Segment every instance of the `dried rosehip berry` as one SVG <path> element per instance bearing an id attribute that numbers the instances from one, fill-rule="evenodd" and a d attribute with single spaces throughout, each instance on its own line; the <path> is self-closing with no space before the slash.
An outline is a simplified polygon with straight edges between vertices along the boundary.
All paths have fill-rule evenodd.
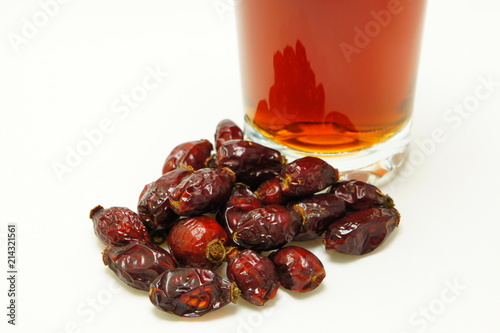
<path id="1" fill-rule="evenodd" d="M 242 183 L 236 183 L 233 188 L 232 193 L 227 202 L 223 207 L 218 210 L 216 217 L 217 220 L 221 225 L 230 237 L 229 243 L 232 243 L 232 235 L 236 225 L 243 215 L 252 210 L 257 208 L 262 207 L 262 203 L 250 189 L 248 186 Z"/>
<path id="2" fill-rule="evenodd" d="M 281 186 L 279 178 L 275 177 L 262 182 L 259 186 L 255 191 L 255 193 L 260 200 L 261 200 L 264 205 L 269 205 L 274 204 L 285 205 L 290 199 L 284 195 Z"/>
<path id="3" fill-rule="evenodd" d="M 173 148 L 173 149 L 167 157 L 164 163 L 162 170 L 163 174 L 180 167 L 190 167 L 195 170 L 205 167 L 206 160 L 212 155 L 213 146 L 211 142 L 205 139 L 200 140 L 187 142 L 180 144 Z"/>
<path id="4" fill-rule="evenodd" d="M 370 252 L 377 248 L 392 232 L 399 223 L 400 219 L 400 213 L 394 208 L 369 208 L 362 210 L 356 211 L 337 220 L 330 225 L 324 235 L 323 240 L 326 250 L 332 250 L 346 254 L 362 255 Z"/>
<path id="5" fill-rule="evenodd" d="M 220 168 L 225 167 L 229 168 L 235 172 L 237 180 L 252 186 L 254 186 L 265 180 L 275 177 L 280 171 L 285 160 L 279 151 L 250 141 L 242 140 L 233 140 L 225 143 L 217 150 L 217 160 Z"/>
<path id="6" fill-rule="evenodd" d="M 293 239 L 299 230 L 301 220 L 299 214 L 295 211 L 280 205 L 269 205 L 247 212 L 241 219 L 235 227 L 233 235 L 233 241 L 238 245 L 245 248 L 249 248 L 258 251 L 263 251 L 276 249 L 284 245 Z"/>
<path id="7" fill-rule="evenodd" d="M 218 168 L 217 154 L 213 154 L 207 159 L 206 163 L 206 167 L 209 168 Z"/>
<path id="8" fill-rule="evenodd" d="M 166 250 L 150 242 L 139 241 L 135 241 L 122 246 L 108 245 L 103 252 L 103 263 L 107 266 L 115 273 L 117 277 L 131 287 L 142 290 L 149 290 L 150 283 L 160 274 L 169 269 L 177 267 L 177 264 L 173 256 Z"/>
<path id="9" fill-rule="evenodd" d="M 375 207 L 379 207 L 390 208 L 394 207 L 394 202 L 388 195 L 384 195 L 379 188 L 371 184 L 358 180 L 339 181 L 332 187 L 331 192 L 346 202 L 347 209 L 352 210 L 360 210 Z"/>
<path id="10" fill-rule="evenodd" d="M 310 156 L 300 158 L 284 166 L 279 175 L 281 187 L 284 195 L 291 197 L 297 197 L 308 196 L 327 188 L 336 182 L 339 176 L 338 170 L 334 168 L 326 162 L 318 158 Z"/>
<path id="11" fill-rule="evenodd" d="M 196 217 L 185 218 L 177 221 L 171 229 L 167 238 L 167 242 L 173 255 L 181 266 L 198 267 L 206 268 L 214 270 L 220 266 L 225 257 L 225 246 L 228 236 L 224 230 L 215 219 L 207 216 L 200 216 Z"/>
<path id="12" fill-rule="evenodd" d="M 307 292 L 316 289 L 322 282 L 326 275 L 324 267 L 318 257 L 308 250 L 304 248 L 296 246 L 286 246 L 270 254 L 270 256 L 276 268 L 279 280 L 283 287 L 290 290 L 300 292 Z"/>
<path id="13" fill-rule="evenodd" d="M 241 292 L 241 297 L 251 303 L 260 306 L 264 305 L 267 301 L 274 298 L 280 286 L 277 273 L 273 263 L 270 259 L 250 249 L 246 249 L 241 251 L 234 249 L 227 254 L 227 266 L 226 273 L 229 280 L 236 283 Z"/>
<path id="14" fill-rule="evenodd" d="M 140 201 L 149 189 L 153 184 L 155 182 L 151 182 L 151 183 L 146 184 L 143 188 L 139 196 L 139 201 Z"/>
<path id="15" fill-rule="evenodd" d="M 174 147 L 170 153 L 169 153 L 164 162 L 162 170 L 162 174 L 166 173 L 179 167 L 180 167 L 181 163 L 183 159 L 186 155 L 189 150 L 193 147 L 196 141 L 188 141 L 190 142 L 185 142 Z"/>
<path id="16" fill-rule="evenodd" d="M 220 169 L 202 168 L 185 177 L 172 191 L 169 197 L 169 204 L 175 213 L 181 216 L 192 216 L 214 211 L 226 202 L 231 194 L 232 188 L 235 181 L 235 177 L 233 172 L 227 168 Z"/>
<path id="17" fill-rule="evenodd" d="M 302 241 L 315 239 L 321 236 L 321 235 L 334 220 L 339 218 L 345 214 L 345 205 L 344 201 L 340 199 L 332 193 L 320 193 L 294 202 L 290 204 L 290 207 L 299 213 L 302 218 L 302 222 L 299 231 L 293 240 L 296 241 Z"/>
<path id="18" fill-rule="evenodd" d="M 127 208 L 123 207 L 111 207 L 106 209 L 99 205 L 94 208 L 90 211 L 90 217 L 93 222 L 94 232 L 99 240 L 106 245 L 123 245 L 134 240 L 141 240 L 150 241 L 150 237 L 145 226 L 141 220 L 138 214 Z"/>
<path id="19" fill-rule="evenodd" d="M 228 141 L 235 140 L 243 140 L 243 132 L 239 126 L 231 120 L 225 119 L 218 123 L 214 137 L 215 141 L 215 147 L 217 151 L 223 143 Z"/>
<path id="20" fill-rule="evenodd" d="M 145 186 L 148 186 L 143 192 L 138 203 L 138 213 L 141 218 L 148 229 L 150 233 L 155 231 L 169 228 L 178 217 L 169 205 L 169 197 L 174 188 L 182 181 L 182 179 L 191 174 L 194 171 L 184 168 L 177 168 L 166 173 L 153 182 Z"/>
<path id="21" fill-rule="evenodd" d="M 207 269 L 197 268 L 175 268 L 166 271 L 159 276 L 151 283 L 149 296 L 151 303 L 161 310 L 180 316 L 187 317 L 198 317 L 223 307 L 231 302 L 235 303 L 239 295 L 239 291 L 235 284 Z"/>

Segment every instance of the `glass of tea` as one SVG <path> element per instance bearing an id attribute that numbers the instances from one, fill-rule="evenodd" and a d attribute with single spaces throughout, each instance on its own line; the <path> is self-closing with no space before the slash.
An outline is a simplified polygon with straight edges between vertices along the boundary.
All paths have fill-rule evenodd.
<path id="1" fill-rule="evenodd" d="M 245 117 L 244 131 L 248 139 L 280 150 L 289 160 L 313 155 L 324 159 L 340 170 L 344 178 L 356 178 L 376 184 L 381 184 L 390 179 L 405 160 L 410 139 L 410 131 L 422 29 L 426 0 L 239 0 L 235 6 L 238 32 Z"/>

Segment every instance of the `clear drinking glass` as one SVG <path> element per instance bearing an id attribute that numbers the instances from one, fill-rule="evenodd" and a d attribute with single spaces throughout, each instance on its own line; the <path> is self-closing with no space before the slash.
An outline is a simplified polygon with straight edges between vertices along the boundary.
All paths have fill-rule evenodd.
<path id="1" fill-rule="evenodd" d="M 240 0 L 236 7 L 245 116 L 244 134 L 249 139 L 280 150 L 290 160 L 308 155 L 323 158 L 339 169 L 344 177 L 361 179 L 378 185 L 391 178 L 404 160 L 410 138 L 410 130 L 421 37 L 426 0 Z"/>

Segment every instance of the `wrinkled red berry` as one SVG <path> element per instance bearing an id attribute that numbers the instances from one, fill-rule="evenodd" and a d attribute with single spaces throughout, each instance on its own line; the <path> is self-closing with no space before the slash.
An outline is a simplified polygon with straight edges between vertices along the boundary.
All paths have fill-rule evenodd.
<path id="1" fill-rule="evenodd" d="M 280 171 L 284 161 L 284 158 L 279 151 L 250 141 L 242 140 L 234 140 L 224 143 L 217 151 L 217 160 L 220 168 L 225 167 L 229 168 L 235 172 L 237 180 L 252 186 L 256 185 L 263 181 L 276 176 Z"/>
<path id="2" fill-rule="evenodd" d="M 217 154 L 213 154 L 207 159 L 206 163 L 206 167 L 209 168 L 218 168 Z"/>
<path id="3" fill-rule="evenodd" d="M 258 251 L 265 251 L 279 248 L 292 240 L 297 233 L 300 227 L 300 217 L 298 213 L 284 206 L 278 205 L 268 205 L 248 212 L 242 217 L 235 227 L 233 235 L 233 241 L 238 245 L 245 248 L 249 248 Z"/>
<path id="4" fill-rule="evenodd" d="M 224 206 L 220 208 L 216 216 L 217 220 L 227 233 L 230 238 L 232 244 L 232 235 L 236 225 L 243 215 L 252 210 L 257 208 L 262 207 L 262 203 L 250 189 L 248 186 L 242 183 L 236 183 L 233 188 L 232 193 L 227 202 Z"/>
<path id="5" fill-rule="evenodd" d="M 255 193 L 265 206 L 266 205 L 277 204 L 282 205 L 286 204 L 290 199 L 284 195 L 281 186 L 279 178 L 275 177 L 262 182 L 259 186 L 255 191 Z"/>
<path id="6" fill-rule="evenodd" d="M 155 182 L 150 182 L 152 183 L 149 183 L 145 185 L 144 186 L 139 196 L 139 201 L 143 198 L 146 193 L 153 184 Z"/>
<path id="7" fill-rule="evenodd" d="M 90 217 L 93 221 L 94 231 L 99 240 L 106 245 L 123 245 L 134 240 L 141 240 L 150 241 L 150 237 L 145 226 L 141 220 L 138 214 L 127 208 L 123 207 L 111 207 L 106 209 L 101 206 L 97 206 L 90 211 Z"/>
<path id="8" fill-rule="evenodd" d="M 330 225 L 324 235 L 323 240 L 326 250 L 332 250 L 346 254 L 362 255 L 370 252 L 377 248 L 392 232 L 399 223 L 400 219 L 400 213 L 394 208 L 371 208 L 357 211 L 337 220 Z"/>
<path id="9" fill-rule="evenodd" d="M 174 147 L 165 159 L 162 170 L 162 174 L 164 174 L 179 167 L 182 160 L 189 150 L 189 149 L 193 147 L 196 141 L 191 141 L 189 142 L 185 142 Z"/>
<path id="10" fill-rule="evenodd" d="M 177 221 L 171 229 L 167 238 L 167 242 L 173 255 L 177 260 L 181 266 L 198 267 L 212 269 L 217 269 L 225 258 L 225 246 L 228 236 L 224 230 L 215 219 L 207 216 L 199 216 L 195 217 L 185 218 Z"/>
<path id="11" fill-rule="evenodd" d="M 299 197 L 311 195 L 322 190 L 323 190 L 337 182 L 339 176 L 338 171 L 322 159 L 314 157 L 308 156 L 296 160 L 285 165 L 282 169 L 279 175 L 281 187 L 284 195 L 292 197 Z"/>
<path id="12" fill-rule="evenodd" d="M 277 273 L 273 263 L 270 259 L 250 249 L 246 249 L 241 251 L 234 250 L 228 253 L 227 258 L 227 266 L 226 273 L 229 280 L 235 282 L 241 292 L 241 297 L 251 303 L 259 306 L 263 305 L 269 300 L 274 298 L 279 288 L 279 282 Z"/>
<path id="13" fill-rule="evenodd" d="M 346 205 L 349 210 L 359 210 L 378 207 L 390 208 L 394 206 L 394 202 L 388 195 L 384 195 L 379 188 L 371 184 L 358 180 L 339 181 L 332 187 L 331 192 L 346 202 Z"/>
<path id="14" fill-rule="evenodd" d="M 230 195 L 235 181 L 234 174 L 231 170 L 226 168 L 221 169 L 203 168 L 195 171 L 186 177 L 173 189 L 169 199 L 169 204 L 175 213 L 181 216 L 192 216 L 214 211 L 226 202 Z"/>
<path id="15" fill-rule="evenodd" d="M 180 167 L 190 167 L 195 170 L 205 167 L 206 160 L 211 156 L 213 150 L 213 146 L 211 142 L 205 139 L 187 142 L 180 144 L 173 148 L 173 149 L 167 157 L 164 163 L 162 170 L 163 174 Z"/>
<path id="16" fill-rule="evenodd" d="M 311 196 L 310 196 L 295 202 L 289 206 L 293 209 L 298 212 L 302 218 L 301 228 L 293 240 L 298 241 L 312 240 L 318 238 L 334 220 L 344 215 L 345 211 L 345 205 L 344 201 L 340 199 L 333 194 L 329 193 L 323 193 Z"/>
<path id="17" fill-rule="evenodd" d="M 178 215 L 173 211 L 169 205 L 169 197 L 173 190 L 182 180 L 184 178 L 193 172 L 192 170 L 184 168 L 177 168 L 166 173 L 153 182 L 147 185 L 138 203 L 138 213 L 139 215 L 150 232 L 153 232 L 159 229 L 167 229 L 177 219 Z"/>
<path id="18" fill-rule="evenodd" d="M 243 132 L 239 126 L 231 120 L 227 119 L 223 119 L 225 120 L 220 121 L 216 127 L 216 131 L 214 136 L 215 142 L 215 147 L 217 151 L 225 142 L 233 140 L 243 140 Z"/>
<path id="19" fill-rule="evenodd" d="M 207 269 L 197 268 L 175 268 L 166 271 L 156 278 L 151 284 L 149 296 L 151 302 L 159 309 L 179 316 L 188 317 L 198 317 L 223 307 L 231 302 L 235 302 L 239 295 L 239 291 L 235 284 Z"/>
<path id="20" fill-rule="evenodd" d="M 307 249 L 296 246 L 286 246 L 272 253 L 270 256 L 276 268 L 279 280 L 282 286 L 287 289 L 299 292 L 306 292 L 311 291 L 318 287 L 326 275 L 324 267 L 319 258 Z"/>
<path id="21" fill-rule="evenodd" d="M 131 287 L 142 290 L 149 290 L 150 283 L 160 274 L 169 269 L 177 267 L 177 264 L 173 256 L 166 250 L 150 242 L 139 241 L 135 241 L 122 246 L 108 245 L 103 252 L 103 263 L 107 266 L 115 273 L 117 277 Z"/>

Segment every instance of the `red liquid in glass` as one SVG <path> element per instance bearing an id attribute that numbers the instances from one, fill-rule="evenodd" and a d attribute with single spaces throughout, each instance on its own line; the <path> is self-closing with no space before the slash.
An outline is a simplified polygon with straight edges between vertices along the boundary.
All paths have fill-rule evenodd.
<path id="1" fill-rule="evenodd" d="M 244 104 L 247 121 L 265 136 L 278 143 L 300 151 L 320 153 L 335 153 L 359 150 L 381 142 L 392 136 L 408 123 L 412 112 L 422 24 L 425 6 L 425 0 L 241 0 L 236 7 L 239 32 Z"/>

